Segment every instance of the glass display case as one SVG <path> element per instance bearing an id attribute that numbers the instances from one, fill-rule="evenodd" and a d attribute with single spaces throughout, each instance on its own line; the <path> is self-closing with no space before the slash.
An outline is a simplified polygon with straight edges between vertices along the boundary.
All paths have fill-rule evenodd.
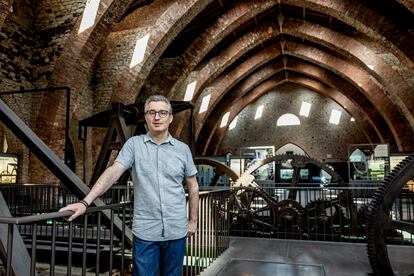
<path id="1" fill-rule="evenodd" d="M 383 180 L 388 173 L 390 169 L 390 157 L 388 144 L 349 144 L 348 147 L 348 165 L 349 179 L 352 181 L 379 181 Z"/>
<path id="2" fill-rule="evenodd" d="M 232 157 L 231 161 L 230 166 L 233 170 L 239 174 L 243 173 L 247 167 L 254 164 L 259 161 L 273 156 L 275 151 L 274 146 L 261 146 L 259 147 L 245 147 L 240 149 L 240 154 L 237 159 Z M 274 161 L 270 163 L 266 164 L 255 171 L 254 170 L 254 175 L 256 180 L 270 180 L 274 181 L 275 177 L 274 173 L 275 169 Z"/>

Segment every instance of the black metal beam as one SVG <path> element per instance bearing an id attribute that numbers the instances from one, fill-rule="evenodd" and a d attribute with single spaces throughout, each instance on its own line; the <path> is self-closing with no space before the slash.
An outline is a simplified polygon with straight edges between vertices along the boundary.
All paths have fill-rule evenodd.
<path id="1" fill-rule="evenodd" d="M 68 86 L 64 86 L 62 87 L 49 87 L 38 89 L 18 90 L 2 92 L 1 91 L 0 96 L 19 94 L 27 94 L 41 92 L 54 92 L 63 90 L 66 94 L 66 104 L 65 125 L 65 139 L 64 160 L 67 165 L 68 163 L 68 155 L 69 141 L 70 119 L 70 98 L 71 90 Z"/>
<path id="2" fill-rule="evenodd" d="M 0 99 L 0 119 L 37 157 L 59 180 L 80 198 L 84 198 L 90 190 L 86 184 L 65 164 L 14 112 Z M 132 245 L 133 240 L 131 231 L 127 226 L 125 233 L 122 233 L 122 221 L 117 217 L 114 222 L 116 233 L 120 237 L 125 234 L 127 242 Z M 106 204 L 99 198 L 92 203 L 97 206 L 102 206 Z M 110 211 L 103 211 L 104 217 L 109 221 L 111 221 Z"/>

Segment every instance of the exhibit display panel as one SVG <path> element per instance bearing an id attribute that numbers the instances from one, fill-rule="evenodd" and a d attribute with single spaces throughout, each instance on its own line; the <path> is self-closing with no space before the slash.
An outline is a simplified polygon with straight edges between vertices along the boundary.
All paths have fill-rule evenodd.
<path id="1" fill-rule="evenodd" d="M 17 182 L 17 174 L 18 162 L 18 158 L 17 154 L 0 153 L 0 184 L 16 184 Z"/>
<path id="2" fill-rule="evenodd" d="M 389 172 L 390 170 L 390 159 L 389 148 L 388 144 L 349 144 L 348 147 L 348 165 L 349 179 L 352 181 L 382 181 Z"/>

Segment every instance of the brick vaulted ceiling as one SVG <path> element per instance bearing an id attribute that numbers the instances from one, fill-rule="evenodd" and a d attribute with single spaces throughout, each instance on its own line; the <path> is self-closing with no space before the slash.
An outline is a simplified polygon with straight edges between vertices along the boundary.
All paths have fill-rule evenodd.
<path id="1" fill-rule="evenodd" d="M 371 142 L 389 142 L 394 151 L 414 151 L 414 6 L 411 1 L 399 0 L 247 0 L 243 1 L 227 0 L 134 1 L 120 0 L 102 0 L 95 25 L 83 33 L 77 34 L 84 3 L 72 9 L 73 18 L 54 42 L 54 57 L 48 66 L 38 66 L 37 78 L 32 80 L 34 85 L 70 85 L 73 89 L 74 103 L 86 88 L 93 90 L 93 112 L 108 109 L 110 102 L 120 101 L 126 104 L 141 100 L 150 94 L 161 93 L 173 99 L 183 100 L 187 84 L 197 80 L 193 101 L 195 109 L 196 154 L 215 154 L 228 128 L 219 128 L 220 121 L 225 112 L 230 112 L 229 122 L 249 104 L 268 91 L 285 83 L 295 83 L 330 98 L 343 107 L 352 115 Z M 38 127 L 49 127 L 59 120 L 57 99 L 50 96 L 44 100 L 40 113 L 48 116 L 39 116 Z M 149 33 L 148 45 L 143 62 L 132 68 L 128 67 L 136 38 Z M 0 27 L 10 15 L 11 0 L 0 0 Z M 211 92 L 210 108 L 206 113 L 198 114 L 202 97 Z M 178 122 L 173 132 L 179 136 L 185 122 Z M 42 20 L 35 20 L 37 33 L 42 31 Z M 46 11 L 38 11 L 38 17 L 45 16 Z M 49 72 L 46 81 L 41 72 Z M 49 133 L 45 139 L 53 139 L 53 135 Z"/>

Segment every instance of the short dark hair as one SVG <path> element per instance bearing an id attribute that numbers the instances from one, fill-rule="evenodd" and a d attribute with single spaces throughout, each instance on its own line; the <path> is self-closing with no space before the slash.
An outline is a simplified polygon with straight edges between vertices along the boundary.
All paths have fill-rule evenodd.
<path id="1" fill-rule="evenodd" d="M 165 96 L 161 95 L 150 95 L 152 96 L 148 97 L 145 103 L 144 108 L 144 112 L 148 111 L 149 107 L 149 103 L 152 102 L 164 102 L 169 105 L 169 112 L 172 113 L 172 107 L 170 101 Z"/>

